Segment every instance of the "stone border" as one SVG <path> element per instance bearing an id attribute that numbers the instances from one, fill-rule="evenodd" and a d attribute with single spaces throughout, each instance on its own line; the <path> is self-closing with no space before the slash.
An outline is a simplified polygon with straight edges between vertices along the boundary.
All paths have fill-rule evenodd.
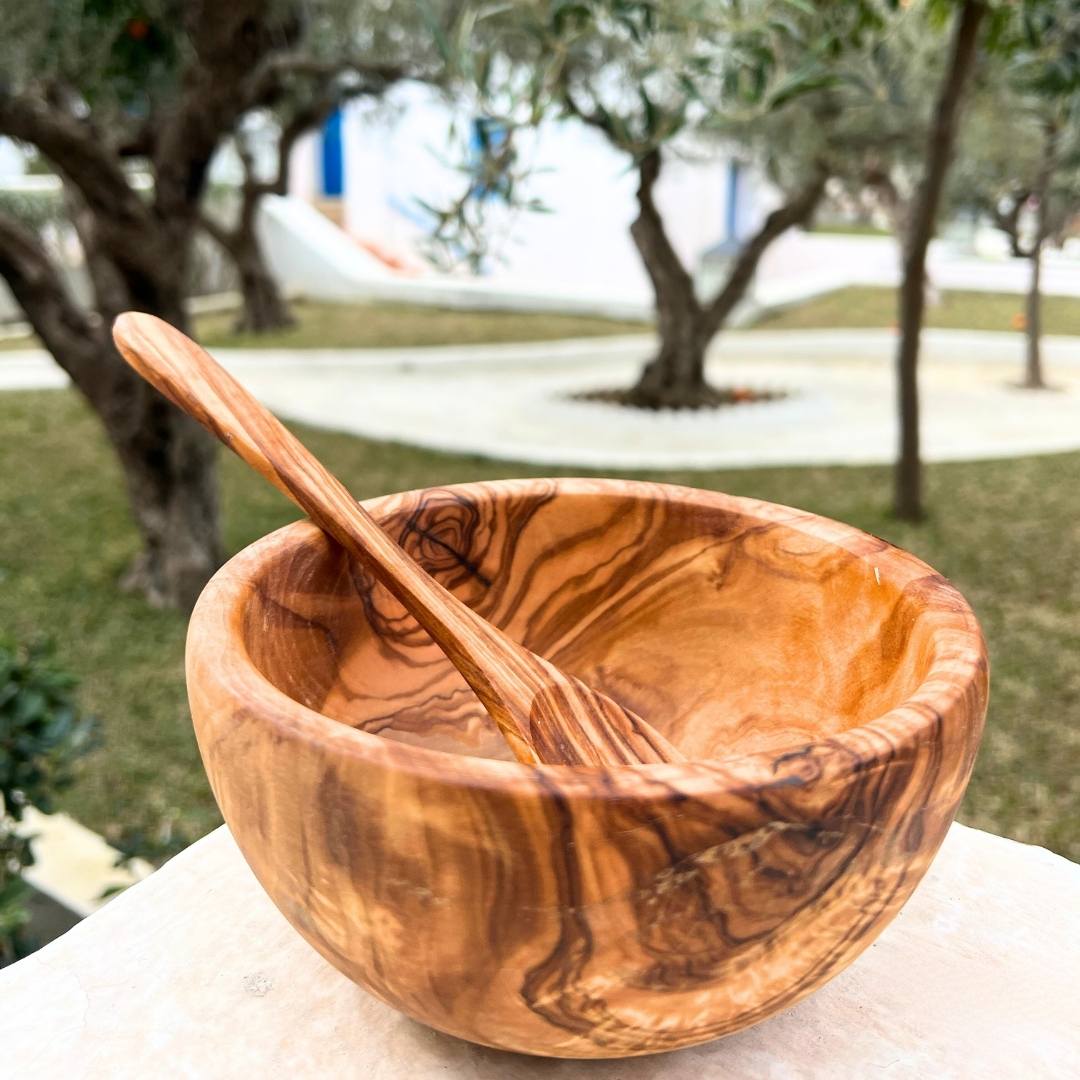
<path id="1" fill-rule="evenodd" d="M 31 807 L 25 811 L 19 830 L 20 835 L 32 837 L 32 849 L 37 862 L 23 873 L 25 882 L 82 919 L 105 905 L 109 898 L 103 894 L 108 890 L 121 890 L 147 877 L 155 869 L 146 860 L 135 858 L 119 868 L 116 863 L 121 854 L 103 838 L 65 813 L 45 814 Z"/>

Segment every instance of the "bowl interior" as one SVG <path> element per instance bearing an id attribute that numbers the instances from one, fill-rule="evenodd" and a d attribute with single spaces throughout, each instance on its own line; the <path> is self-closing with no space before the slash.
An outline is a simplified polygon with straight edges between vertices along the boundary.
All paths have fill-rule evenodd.
<path id="1" fill-rule="evenodd" d="M 432 490 L 387 498 L 370 507 L 383 525 L 431 574 L 509 635 L 643 715 L 691 758 L 723 757 L 802 744 L 869 721 L 904 701 L 924 678 L 932 654 L 920 626 L 918 598 L 903 587 L 911 580 L 910 560 L 872 538 L 844 529 L 808 528 L 806 516 L 748 501 L 659 485 L 592 482 L 523 481 Z M 243 621 L 244 644 L 254 665 L 287 696 L 342 723 L 385 737 L 460 753 L 508 759 L 509 751 L 461 677 L 400 605 L 310 525 L 294 525 L 267 546 Z"/>

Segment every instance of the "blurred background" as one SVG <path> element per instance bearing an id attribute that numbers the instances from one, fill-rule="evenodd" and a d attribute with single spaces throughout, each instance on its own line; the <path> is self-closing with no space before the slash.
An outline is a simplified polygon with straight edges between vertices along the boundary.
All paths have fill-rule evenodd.
<path id="1" fill-rule="evenodd" d="M 0 7 L 0 962 L 17 957 L 220 823 L 187 718 L 182 659 L 186 614 L 208 578 L 228 555 L 297 515 L 292 507 L 143 385 L 114 352 L 108 328 L 121 310 L 149 310 L 196 336 L 296 429 L 357 496 L 483 478 L 561 474 L 645 477 L 788 503 L 852 523 L 913 551 L 958 584 L 979 615 L 992 653 L 991 716 L 961 821 L 1080 859 L 1080 13 L 1066 0 L 764 0 L 475 3 L 321 0 L 48 0 Z"/>

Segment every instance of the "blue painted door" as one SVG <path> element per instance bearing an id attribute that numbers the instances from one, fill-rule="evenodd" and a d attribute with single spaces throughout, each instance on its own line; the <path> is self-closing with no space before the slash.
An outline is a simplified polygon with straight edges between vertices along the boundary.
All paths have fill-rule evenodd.
<path id="1" fill-rule="evenodd" d="M 322 133 L 322 194 L 326 197 L 336 198 L 343 196 L 344 168 L 342 142 L 342 115 L 340 110 L 336 110 L 325 122 Z"/>

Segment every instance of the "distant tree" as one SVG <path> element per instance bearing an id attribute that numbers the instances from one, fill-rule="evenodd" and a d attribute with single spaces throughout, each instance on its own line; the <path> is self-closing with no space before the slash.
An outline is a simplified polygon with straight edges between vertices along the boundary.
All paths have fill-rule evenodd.
<path id="1" fill-rule="evenodd" d="M 1080 10 L 1069 0 L 1056 0 L 1031 7 L 1013 29 L 1008 60 L 999 65 L 973 101 L 971 121 L 962 139 L 955 198 L 983 213 L 1007 238 L 1012 255 L 1030 260 L 1030 271 L 1025 320 L 1026 356 L 1023 386 L 1030 389 L 1045 389 L 1041 352 L 1041 265 L 1044 248 L 1080 208 Z"/>
<path id="2" fill-rule="evenodd" d="M 1038 127 L 1020 107 L 1013 89 L 996 65 L 990 72 L 991 77 L 980 79 L 973 91 L 964 126 L 958 141 L 956 162 L 950 174 L 948 195 L 951 205 L 967 210 L 999 231 L 1007 242 L 1010 255 L 1017 259 L 1026 257 L 1026 212 L 1030 206 L 1034 175 L 1044 148 Z"/>
<path id="3" fill-rule="evenodd" d="M 0 132 L 35 149 L 62 178 L 94 292 L 91 311 L 76 305 L 57 266 L 31 225 L 0 209 L 0 272 L 36 332 L 101 420 L 122 467 L 143 550 L 124 580 L 156 603 L 189 608 L 222 555 L 213 442 L 196 423 L 183 416 L 125 366 L 110 341 L 110 324 L 122 309 L 142 309 L 189 330 L 186 299 L 192 250 L 210 160 L 246 114 L 278 103 L 329 55 L 325 42 L 337 43 L 340 58 L 364 79 L 396 78 L 416 60 L 417 46 L 397 55 L 384 34 L 377 54 L 368 50 L 362 24 L 368 9 L 338 0 L 237 0 L 225 5 L 203 0 L 58 0 L 37 4 L 5 4 L 0 9 Z M 149 176 L 148 189 L 134 182 L 135 169 Z"/>
<path id="4" fill-rule="evenodd" d="M 838 145 L 836 179 L 845 197 L 865 209 L 882 213 L 902 252 L 910 223 L 911 211 L 926 146 L 934 86 L 939 82 L 946 58 L 939 35 L 931 25 L 925 5 L 907 5 L 894 12 L 865 54 L 865 65 L 858 75 L 865 91 L 832 120 L 833 140 Z"/>
<path id="5" fill-rule="evenodd" d="M 899 337 L 897 364 L 900 437 L 893 507 L 898 518 L 918 521 L 924 516 L 918 387 L 918 355 L 925 303 L 926 255 L 934 231 L 954 147 L 964 92 L 976 60 L 980 30 L 990 8 L 981 0 L 936 0 L 938 10 L 953 20 L 946 66 L 936 93 L 921 176 L 911 208 L 904 244 L 899 305 Z"/>
<path id="6" fill-rule="evenodd" d="M 233 136 L 232 143 L 242 168 L 242 177 L 225 213 L 205 204 L 214 201 L 209 194 L 205 196 L 199 221 L 204 230 L 226 254 L 235 269 L 241 296 L 241 306 L 233 326 L 235 333 L 261 334 L 295 325 L 295 318 L 269 263 L 257 230 L 259 209 L 264 196 L 272 194 L 286 195 L 288 190 L 289 158 L 298 136 L 280 135 L 276 166 L 272 176 L 262 177 L 248 132 L 241 130 Z"/>
<path id="7" fill-rule="evenodd" d="M 224 219 L 204 204 L 201 224 L 230 257 L 237 271 L 243 304 L 235 329 L 258 334 L 292 324 L 292 314 L 269 267 L 256 228 L 260 204 L 265 196 L 288 194 L 292 153 L 301 137 L 321 127 L 333 113 L 355 99 L 380 97 L 405 78 L 437 84 L 443 74 L 433 36 L 444 34 L 470 7 L 464 0 L 445 0 L 436 6 L 393 3 L 377 9 L 348 0 L 323 0 L 322 8 L 309 9 L 303 59 L 297 58 L 267 107 L 259 107 L 236 128 L 231 141 L 243 171 L 230 214 Z M 268 168 L 252 144 L 255 124 L 260 143 L 273 142 L 273 161 Z"/>
<path id="8" fill-rule="evenodd" d="M 1020 6 L 996 0 L 932 0 L 922 5 L 901 5 L 868 51 L 864 77 L 871 83 L 858 108 L 848 108 L 833 120 L 833 144 L 844 149 L 832 158 L 839 164 L 834 173 L 849 195 L 860 199 L 867 194 L 888 216 L 901 248 L 901 285 L 898 296 L 900 336 L 897 359 L 900 438 L 893 506 L 899 517 L 916 520 L 923 516 L 917 371 L 918 346 L 929 283 L 925 257 L 946 197 L 946 179 L 953 156 L 966 86 L 980 68 L 986 88 L 1000 87 L 1006 58 L 1017 51 L 1019 27 L 1050 0 L 1029 0 Z M 970 204 L 973 164 L 953 191 L 954 205 Z M 1005 161 L 1013 150 L 1012 143 L 993 147 Z M 951 22 L 949 47 L 942 48 L 940 31 Z M 1024 130 L 1016 147 L 1032 143 L 1028 130 Z"/>
<path id="9" fill-rule="evenodd" d="M 750 5 L 679 0 L 600 0 L 550 4 L 531 0 L 472 20 L 463 39 L 445 44 L 448 63 L 475 92 L 477 112 L 497 119 L 506 133 L 556 114 L 575 118 L 599 132 L 626 157 L 637 175 L 637 214 L 630 231 L 654 291 L 660 347 L 623 400 L 645 407 L 694 407 L 716 403 L 718 396 L 705 377 L 705 351 L 746 293 L 765 250 L 789 229 L 807 223 L 822 197 L 832 166 L 828 121 L 843 112 L 845 94 L 857 93 L 858 61 L 884 23 L 890 4 L 836 2 L 812 5 L 790 0 L 768 0 Z M 763 165 L 781 190 L 781 203 L 742 244 L 718 293 L 699 297 L 692 272 L 677 255 L 655 195 L 667 156 L 717 137 Z M 512 164 L 507 135 L 500 148 L 501 159 Z M 799 143 L 798 153 L 785 154 L 785 142 Z"/>
<path id="10" fill-rule="evenodd" d="M 202 227 L 226 252 L 236 268 L 243 303 L 235 325 L 236 331 L 260 334 L 292 325 L 295 321 L 266 258 L 257 230 L 258 214 L 264 196 L 284 196 L 288 193 L 291 155 L 301 137 L 322 125 L 334 111 L 355 97 L 380 95 L 404 74 L 404 68 L 397 72 L 388 68 L 368 75 L 332 62 L 325 65 L 313 65 L 321 74 L 306 76 L 303 89 L 289 91 L 273 109 L 259 110 L 265 127 L 269 127 L 276 135 L 273 167 L 265 173 L 251 144 L 251 132 L 241 124 L 231 141 L 243 170 L 230 220 L 224 221 L 204 204 L 200 219 Z"/>

